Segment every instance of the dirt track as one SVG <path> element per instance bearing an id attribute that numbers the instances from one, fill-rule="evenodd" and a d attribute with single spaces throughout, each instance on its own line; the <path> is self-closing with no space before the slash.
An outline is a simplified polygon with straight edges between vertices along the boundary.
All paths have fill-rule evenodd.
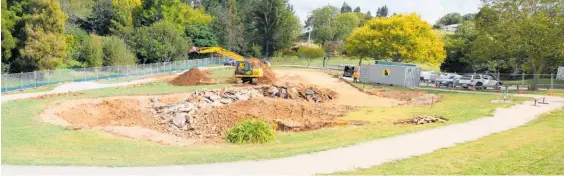
<path id="1" fill-rule="evenodd" d="M 352 87 L 346 83 L 338 79 L 334 78 L 327 74 L 322 72 L 313 70 L 295 69 L 290 69 L 286 70 L 275 70 L 279 78 L 279 81 L 297 82 L 300 83 L 310 84 L 325 88 L 330 89 L 338 93 L 339 97 L 335 103 L 342 105 L 365 107 L 390 107 L 399 105 L 401 102 L 397 100 L 370 95 L 363 93 Z"/>

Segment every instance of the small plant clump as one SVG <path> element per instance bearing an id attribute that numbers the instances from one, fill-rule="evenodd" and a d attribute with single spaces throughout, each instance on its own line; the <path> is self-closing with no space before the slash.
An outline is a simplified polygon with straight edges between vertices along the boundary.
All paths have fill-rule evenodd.
<path id="1" fill-rule="evenodd" d="M 275 130 L 267 122 L 260 120 L 246 120 L 237 124 L 228 130 L 226 136 L 227 142 L 237 144 L 261 144 L 270 142 L 275 140 Z"/>

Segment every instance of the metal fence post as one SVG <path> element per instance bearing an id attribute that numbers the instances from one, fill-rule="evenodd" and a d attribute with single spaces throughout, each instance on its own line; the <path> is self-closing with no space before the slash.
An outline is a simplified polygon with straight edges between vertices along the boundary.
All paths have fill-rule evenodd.
<path id="1" fill-rule="evenodd" d="M 34 88 L 37 87 L 37 71 L 34 71 Z"/>
<path id="2" fill-rule="evenodd" d="M 23 76 L 23 72 L 21 72 L 20 75 L 20 90 L 23 90 L 23 82 L 22 78 Z"/>
<path id="3" fill-rule="evenodd" d="M 525 84 L 525 76 L 523 72 L 522 74 L 522 86 L 526 85 Z"/>
<path id="4" fill-rule="evenodd" d="M 551 83 L 550 90 L 554 89 L 553 86 L 553 75 L 555 74 L 551 73 L 550 77 Z"/>

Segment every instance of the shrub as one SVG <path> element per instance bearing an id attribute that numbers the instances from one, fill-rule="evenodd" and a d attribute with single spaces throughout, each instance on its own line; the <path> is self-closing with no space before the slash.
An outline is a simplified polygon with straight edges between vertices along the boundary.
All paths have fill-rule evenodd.
<path id="1" fill-rule="evenodd" d="M 188 49 L 191 45 L 190 39 L 185 37 L 181 31 L 179 31 L 175 25 L 169 22 L 161 21 L 151 25 L 138 28 L 134 31 L 133 35 L 129 37 L 128 41 L 131 47 L 133 48 L 140 63 L 145 63 L 166 62 L 185 59 L 188 53 Z"/>
<path id="2" fill-rule="evenodd" d="M 103 62 L 102 38 L 93 34 L 89 34 L 91 35 L 87 38 L 85 40 L 84 46 L 82 54 L 84 58 L 84 61 L 88 67 L 97 67 L 102 66 Z"/>
<path id="3" fill-rule="evenodd" d="M 131 65 L 135 64 L 135 57 L 131 51 L 129 50 L 127 46 L 123 40 L 115 36 L 111 36 L 109 37 L 105 37 L 103 43 L 104 62 L 103 64 L 104 66 L 127 65 Z"/>
<path id="4" fill-rule="evenodd" d="M 227 142 L 237 144 L 261 143 L 267 143 L 275 140 L 275 132 L 273 128 L 266 122 L 261 120 L 246 120 L 239 123 L 228 130 L 226 136 Z"/>
<path id="5" fill-rule="evenodd" d="M 307 66 L 309 67 L 311 63 L 314 59 L 323 57 L 325 56 L 325 52 L 323 49 L 315 47 L 311 47 L 303 46 L 305 47 L 300 47 L 298 50 L 298 55 L 299 57 L 307 60 L 308 64 Z"/>

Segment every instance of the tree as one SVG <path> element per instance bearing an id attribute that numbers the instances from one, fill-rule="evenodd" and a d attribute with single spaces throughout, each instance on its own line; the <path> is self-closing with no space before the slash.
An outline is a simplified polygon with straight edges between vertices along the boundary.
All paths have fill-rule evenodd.
<path id="1" fill-rule="evenodd" d="M 92 16 L 88 17 L 84 24 L 82 24 L 83 28 L 90 32 L 100 35 L 109 35 L 112 22 L 112 20 L 116 18 L 117 15 L 115 13 L 113 9 L 113 7 L 112 0 L 99 0 L 93 8 L 92 11 Z"/>
<path id="2" fill-rule="evenodd" d="M 460 25 L 454 35 L 450 35 L 450 37 L 447 37 L 445 41 L 445 49 L 447 54 L 444 62 L 442 63 L 441 68 L 442 71 L 451 72 L 457 72 L 461 73 L 474 72 L 483 69 L 483 64 L 474 62 L 477 60 L 473 60 L 470 55 L 472 44 L 475 40 L 476 36 L 473 22 L 469 21 Z"/>
<path id="3" fill-rule="evenodd" d="M 159 21 L 163 20 L 167 21 L 176 26 L 179 30 L 184 31 L 184 26 L 195 25 L 205 25 L 209 24 L 212 20 L 211 16 L 205 14 L 202 10 L 198 9 L 194 9 L 186 3 L 183 3 L 179 0 L 143 0 L 140 8 L 140 12 L 137 18 L 137 26 L 149 26 Z"/>
<path id="4" fill-rule="evenodd" d="M 440 36 L 433 31 L 430 25 L 422 20 L 421 17 L 415 14 L 398 15 L 387 18 L 375 18 L 362 27 L 354 30 L 350 37 L 348 38 L 345 46 L 348 54 L 359 58 L 359 64 L 361 64 L 363 58 L 370 58 L 388 60 L 396 62 L 402 62 L 434 65 L 439 66 L 445 59 L 444 42 Z"/>
<path id="5" fill-rule="evenodd" d="M 134 14 L 141 6 L 141 0 L 112 0 L 113 11 L 114 13 L 114 17 L 111 21 L 111 30 L 112 34 L 116 34 L 123 35 L 132 31 L 134 26 Z"/>
<path id="6" fill-rule="evenodd" d="M 388 13 L 388 8 L 385 4 L 383 7 L 378 8 L 377 12 L 376 13 L 376 17 L 387 17 L 389 12 Z"/>
<path id="7" fill-rule="evenodd" d="M 188 49 L 191 46 L 190 39 L 186 38 L 180 30 L 173 24 L 167 21 L 161 21 L 149 26 L 142 27 L 135 29 L 133 36 L 129 40 L 129 45 L 133 47 L 140 64 L 146 64 L 144 63 L 166 62 L 185 59 L 187 55 Z"/>
<path id="8" fill-rule="evenodd" d="M 15 26 L 19 19 L 13 11 L 9 10 L 8 9 L 8 5 L 6 0 L 2 0 L 2 5 L 1 9 L 2 17 L 1 25 L 2 47 L 2 61 L 3 65 L 2 72 L 7 71 L 8 68 L 4 68 L 4 64 L 10 64 L 12 60 L 13 56 L 12 53 L 18 51 L 12 51 L 16 49 L 18 42 L 17 38 L 15 38 L 12 34 L 14 31 Z"/>
<path id="9" fill-rule="evenodd" d="M 104 55 L 102 45 L 102 38 L 99 36 L 93 34 L 89 34 L 91 35 L 85 40 L 85 45 L 82 52 L 84 57 L 83 59 L 85 59 L 83 61 L 87 67 L 99 67 L 103 65 L 104 59 L 103 60 Z"/>
<path id="10" fill-rule="evenodd" d="M 366 15 L 372 17 L 371 12 L 372 11 L 367 11 Z"/>
<path id="11" fill-rule="evenodd" d="M 306 59 L 308 64 L 307 67 L 309 67 L 311 63 L 314 59 L 317 59 L 325 56 L 325 52 L 323 49 L 316 47 L 307 46 L 303 46 L 298 49 L 298 57 L 304 59 Z"/>
<path id="12" fill-rule="evenodd" d="M 218 46 L 218 44 L 215 36 L 211 31 L 211 30 L 208 26 L 198 25 L 191 25 L 193 26 L 188 26 L 186 30 L 187 32 L 186 36 L 191 39 L 192 39 L 192 43 L 197 47 L 203 47 Z"/>
<path id="13" fill-rule="evenodd" d="M 292 45 L 301 29 L 298 18 L 295 15 L 292 7 L 288 4 L 287 0 L 256 0 L 251 3 L 252 7 L 247 10 L 246 19 L 246 35 L 248 39 L 252 40 L 249 45 L 257 44 L 263 47 L 262 54 L 269 57 L 273 55 L 275 51 L 287 49 Z"/>
<path id="14" fill-rule="evenodd" d="M 104 37 L 103 39 L 103 43 L 102 47 L 103 51 L 103 65 L 106 66 L 127 65 L 131 65 L 135 64 L 136 59 L 134 55 L 129 49 L 123 40 L 118 37 L 114 36 L 110 36 L 108 37 Z"/>
<path id="15" fill-rule="evenodd" d="M 447 25 L 458 24 L 462 22 L 463 21 L 462 16 L 458 13 L 449 13 L 439 19 L 437 23 L 439 25 Z"/>
<path id="16" fill-rule="evenodd" d="M 311 17 L 310 25 L 313 26 L 312 37 L 315 42 L 324 45 L 326 41 L 331 41 L 334 39 L 335 33 L 333 25 L 338 14 L 339 14 L 339 10 L 336 7 L 328 5 L 318 9 L 313 10 Z"/>
<path id="17" fill-rule="evenodd" d="M 360 7 L 357 6 L 354 10 L 354 12 L 360 13 L 361 11 Z"/>
<path id="18" fill-rule="evenodd" d="M 562 4 L 555 0 L 543 1 L 521 0 L 485 0 L 485 6 L 481 8 L 476 18 L 476 28 L 478 32 L 477 42 L 472 51 L 473 55 L 478 59 L 487 60 L 503 60 L 509 58 L 514 58 L 514 63 L 522 63 L 531 70 L 535 76 L 530 87 L 531 90 L 537 90 L 537 84 L 541 74 L 546 72 L 548 67 L 564 59 L 564 54 L 562 50 L 564 47 L 564 26 L 563 28 L 564 21 L 563 8 Z M 505 56 L 500 56 L 501 52 Z"/>
<path id="19" fill-rule="evenodd" d="M 342 13 L 352 12 L 352 7 L 345 2 L 343 2 L 343 4 L 340 10 L 341 14 Z"/>
<path id="20" fill-rule="evenodd" d="M 465 21 L 473 21 L 475 17 L 475 14 L 469 13 L 470 14 L 466 14 L 462 16 L 462 20 Z"/>
<path id="21" fill-rule="evenodd" d="M 65 56 L 67 47 L 66 40 L 64 33 L 64 25 L 67 17 L 60 8 L 60 4 L 58 0 L 29 0 L 29 15 L 24 15 L 23 19 L 25 22 L 25 33 L 27 37 L 23 48 L 19 52 L 24 60 L 29 63 L 35 68 L 41 70 L 54 69 L 61 64 Z"/>
<path id="22" fill-rule="evenodd" d="M 333 39 L 338 40 L 345 40 L 360 23 L 360 20 L 356 14 L 354 13 L 348 12 L 350 13 L 342 13 L 337 15 L 333 24 L 332 23 L 334 34 L 334 35 Z"/>

